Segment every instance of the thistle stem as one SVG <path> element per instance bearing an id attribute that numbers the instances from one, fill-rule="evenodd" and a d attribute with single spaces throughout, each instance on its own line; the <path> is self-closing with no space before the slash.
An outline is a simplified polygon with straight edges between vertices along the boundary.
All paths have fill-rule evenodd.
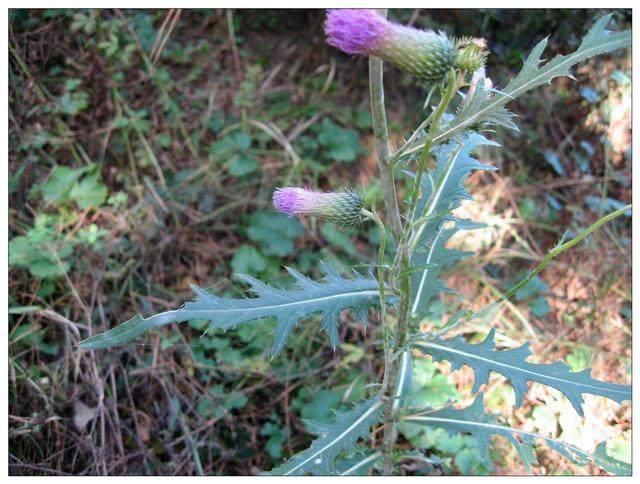
<path id="1" fill-rule="evenodd" d="M 373 129 L 376 142 L 377 159 L 387 216 L 392 232 L 397 239 L 402 230 L 402 225 L 398 206 L 392 167 L 390 163 L 390 154 L 387 123 L 384 102 L 383 73 L 382 60 L 372 56 L 369 60 L 369 77 L 370 99 Z M 386 9 L 381 9 L 381 14 L 386 17 Z"/>

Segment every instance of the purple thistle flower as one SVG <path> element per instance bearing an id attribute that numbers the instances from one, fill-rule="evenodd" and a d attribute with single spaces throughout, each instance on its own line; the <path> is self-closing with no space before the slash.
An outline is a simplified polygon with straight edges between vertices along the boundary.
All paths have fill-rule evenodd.
<path id="1" fill-rule="evenodd" d="M 340 10 L 328 10 L 325 26 L 325 33 L 329 44 L 347 53 L 352 54 L 368 55 L 376 51 L 385 40 L 393 26 L 386 19 L 375 11 L 370 9 L 344 9 Z"/>
<path id="2" fill-rule="evenodd" d="M 274 206 L 277 210 L 290 216 L 303 215 L 318 216 L 346 227 L 350 227 L 359 224 L 362 220 L 363 198 L 357 193 L 350 190 L 344 190 L 336 192 L 315 192 L 301 187 L 282 187 L 275 190 L 272 201 Z"/>
<path id="3" fill-rule="evenodd" d="M 328 43 L 349 54 L 376 56 L 393 63 L 424 81 L 435 82 L 442 80 L 451 67 L 455 65 L 456 51 L 453 43 L 445 34 L 408 27 L 391 22 L 372 9 L 328 9 L 324 28 Z"/>

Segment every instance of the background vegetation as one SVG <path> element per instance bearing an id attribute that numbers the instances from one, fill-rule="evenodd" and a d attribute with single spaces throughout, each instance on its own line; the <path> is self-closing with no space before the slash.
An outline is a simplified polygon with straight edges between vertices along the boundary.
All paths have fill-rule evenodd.
<path id="1" fill-rule="evenodd" d="M 203 334 L 206 325 L 193 322 L 152 332 L 134 344 L 108 351 L 77 352 L 77 341 L 141 313 L 148 314 L 175 307 L 191 295 L 189 282 L 229 295 L 245 294 L 231 273 L 256 274 L 276 285 L 288 284 L 282 264 L 317 276 L 321 258 L 346 269 L 372 260 L 379 237 L 375 226 L 348 233 L 329 223 L 290 219 L 271 210 L 269 198 L 275 186 L 290 184 L 326 189 L 347 185 L 366 186 L 369 198 L 378 194 L 368 101 L 366 60 L 348 58 L 323 43 L 323 11 L 128 10 L 13 10 L 10 14 L 10 167 L 9 463 L 12 474 L 256 474 L 306 446 L 310 439 L 303 420 L 311 415 L 332 419 L 331 408 L 347 408 L 381 372 L 375 319 L 366 329 L 349 321 L 341 325 L 343 343 L 334 354 L 313 320 L 300 326 L 283 354 L 270 362 L 264 346 L 270 341 L 271 321 L 244 326 L 227 334 Z M 477 201 L 462 208 L 491 225 L 456 242 L 480 252 L 451 275 L 448 284 L 479 307 L 510 287 L 552 247 L 566 230 L 579 231 L 603 214 L 631 201 L 631 52 L 596 58 L 575 71 L 577 82 L 562 79 L 527 96 L 514 107 L 525 136 L 497 135 L 507 149 L 485 152 L 483 159 L 500 167 L 500 172 L 476 173 L 470 180 Z M 491 319 L 507 337 L 499 344 L 511 348 L 530 338 L 541 361 L 566 360 L 575 371 L 591 365 L 597 378 L 628 384 L 631 365 L 631 231 L 629 219 L 615 221 L 557 260 Z M 495 85 L 502 86 L 537 40 L 551 33 L 549 55 L 570 51 L 601 11 L 400 10 L 390 13 L 395 19 L 462 35 L 484 36 L 493 53 L 486 68 Z M 533 384 L 523 407 L 514 411 L 512 387 L 494 374 L 484 401 L 514 426 L 558 437 L 587 449 L 605 439 L 612 457 L 630 460 L 630 407 L 587 395 L 584 421 L 556 391 Z M 405 468 L 408 475 L 448 472 L 468 474 L 524 472 L 508 445 L 498 439 L 492 468 L 482 465 L 471 439 L 406 427 L 401 436 L 442 459 L 442 466 Z M 469 396 L 474 373 L 416 359 L 414 392 L 427 405 L 439 405 L 455 395 Z M 424 92 L 403 74 L 390 67 L 385 75 L 391 135 L 398 142 L 420 121 Z M 597 473 L 598 469 L 580 469 L 540 446 L 538 474 Z M 471 340 L 481 340 L 487 329 L 467 324 L 464 331 Z M 619 28 L 631 24 L 630 11 L 620 11 L 613 17 Z M 438 309 L 444 316 L 459 302 L 444 299 Z M 424 326 L 438 327 L 437 318 Z"/>

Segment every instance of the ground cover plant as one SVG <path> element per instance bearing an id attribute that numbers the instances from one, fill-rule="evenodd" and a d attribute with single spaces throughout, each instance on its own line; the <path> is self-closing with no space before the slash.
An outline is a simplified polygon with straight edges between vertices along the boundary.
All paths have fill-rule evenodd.
<path id="1" fill-rule="evenodd" d="M 489 372 L 506 376 L 514 392 L 516 410 L 525 401 L 531 381 L 552 387 L 564 395 L 577 414 L 583 412 L 583 394 L 601 395 L 620 403 L 630 398 L 630 387 L 591 378 L 589 352 L 573 351 L 566 364 L 544 358 L 531 362 L 529 346 L 513 344 L 491 326 L 503 306 L 512 300 L 528 305 L 539 319 L 548 314 L 547 284 L 538 277 L 551 261 L 628 215 L 630 207 L 604 195 L 592 202 L 599 212 L 612 212 L 590 224 L 563 234 L 546 257 L 541 256 L 532 272 L 492 278 L 497 299 L 474 310 L 465 300 L 458 311 L 443 311 L 442 301 L 453 300 L 441 278 L 446 267 L 453 275 L 464 254 L 448 245 L 465 230 L 480 230 L 479 225 L 458 215 L 469 202 L 463 185 L 473 170 L 493 170 L 476 154 L 481 148 L 496 147 L 494 129 L 517 128 L 505 106 L 525 92 L 571 72 L 570 68 L 592 56 L 626 48 L 630 33 L 605 31 L 611 16 L 599 18 L 572 54 L 540 61 L 546 40 L 536 45 L 513 80 L 495 88 L 483 70 L 490 44 L 479 38 L 458 38 L 388 22 L 380 12 L 330 11 L 324 29 L 329 43 L 353 55 L 369 56 L 370 117 L 356 109 L 339 123 L 326 117 L 311 127 L 313 134 L 294 147 L 276 124 L 254 116 L 257 84 L 264 78 L 259 67 L 247 69 L 235 100 L 244 129 L 224 133 L 209 147 L 212 158 L 223 161 L 226 172 L 239 179 L 256 175 L 272 141 L 283 147 L 285 175 L 272 199 L 279 214 L 262 207 L 245 220 L 246 241 L 234 253 L 230 266 L 250 285 L 253 298 L 193 286 L 196 300 L 147 318 L 139 316 L 80 343 L 85 352 L 73 350 L 94 373 L 88 384 L 112 395 L 122 385 L 132 401 L 126 374 L 115 377 L 115 368 L 132 357 L 146 359 L 142 367 L 168 397 L 166 430 L 154 438 L 157 453 L 180 454 L 197 473 L 225 473 L 229 452 L 243 452 L 238 434 L 208 442 L 206 432 L 194 441 L 185 416 L 197 410 L 211 425 L 243 414 L 247 401 L 246 378 L 307 378 L 292 402 L 284 392 L 284 406 L 293 406 L 315 438 L 306 451 L 293 453 L 288 412 L 283 426 L 277 413 L 264 416 L 258 439 L 274 465 L 251 469 L 251 473 L 298 474 L 488 473 L 499 456 L 491 455 L 488 443 L 495 434 L 512 443 L 527 469 L 535 468 L 540 443 L 580 465 L 623 475 L 630 470 L 604 443 L 585 451 L 547 431 L 539 433 L 508 425 L 483 408 L 490 405 Z M 77 246 L 98 252 L 104 249 L 105 233 L 94 223 L 81 232 L 58 234 L 60 223 L 75 224 L 69 206 L 88 210 L 97 205 L 125 206 L 126 200 L 108 195 L 100 171 L 90 161 L 85 168 L 55 167 L 42 189 L 42 198 L 59 212 L 39 217 L 24 234 L 12 239 L 12 263 L 45 284 L 39 299 L 54 291 L 56 280 L 65 279 L 75 300 L 83 300 L 68 277 Z M 159 184 L 131 170 L 139 189 L 134 195 L 156 205 L 180 229 L 180 211 L 211 222 L 223 214 L 195 181 L 207 172 L 196 169 L 174 178 L 147 139 L 151 134 L 148 113 L 127 106 L 127 92 L 112 94 L 120 113 L 113 125 L 130 160 L 147 159 L 146 172 L 156 174 Z M 291 185 L 302 180 L 303 167 L 317 168 L 296 154 L 302 144 L 315 157 L 350 164 L 364 152 L 357 133 L 371 128 L 374 133 L 379 178 L 364 186 L 324 192 Z M 409 72 L 417 80 L 427 118 L 398 147 L 390 151 L 382 85 L 382 59 Z M 186 349 L 184 359 L 204 391 L 196 407 L 172 394 L 186 382 L 178 374 L 171 384 L 153 373 L 159 353 L 179 346 L 185 339 L 175 326 L 161 336 L 151 361 L 130 342 L 150 329 L 182 320 L 204 335 Z M 176 130 L 160 134 L 153 144 L 170 146 L 175 133 L 185 141 L 183 150 L 198 153 L 198 131 L 193 135 L 179 126 L 184 118 L 166 93 L 173 89 L 164 72 L 157 80 L 168 118 L 176 124 Z M 26 304 L 12 309 L 15 317 L 47 316 L 61 325 L 71 346 L 78 341 L 78 330 L 91 331 L 92 312 L 83 303 L 88 326 L 78 325 L 52 311 Z M 338 349 L 313 355 L 314 365 L 335 361 L 345 391 L 312 390 L 316 372 L 309 356 L 312 345 Z M 122 26 L 117 15 L 107 27 L 92 14 L 76 14 L 75 28 L 97 31 L 107 39 L 96 45 L 108 56 L 110 44 L 121 42 L 108 31 Z M 307 229 L 292 217 L 300 215 L 304 224 L 317 220 L 325 243 L 340 248 L 341 258 L 321 246 L 297 255 L 297 242 Z M 464 401 L 435 364 L 441 360 L 472 369 L 472 384 Z M 77 427 L 114 424 L 103 412 L 113 404 L 108 401 L 91 408 L 76 400 L 72 417 Z M 55 116 L 74 116 L 88 106 L 76 80 L 65 84 Z M 359 250 L 349 238 L 363 233 L 379 255 L 374 263 L 363 261 L 351 270 L 339 269 L 345 256 L 358 260 Z M 60 354 L 43 331 L 15 335 L 15 344 Z M 136 431 L 115 446 L 143 448 L 148 416 L 132 414 Z M 551 151 L 544 155 L 553 171 L 562 172 L 567 160 Z M 245 376 L 240 385 L 214 384 L 222 372 Z M 103 348 L 125 345 L 117 360 L 98 360 Z M 306 276 L 319 258 L 325 275 L 322 279 Z M 233 17 L 224 12 L 229 38 L 237 41 Z M 293 282 L 279 273 L 282 257 L 299 269 L 286 269 Z M 143 452 L 141 468 L 152 473 L 155 460 Z M 293 372 L 287 350 L 306 363 Z M 519 211 L 536 213 L 535 202 L 522 201 Z M 355 362 L 374 364 L 379 371 L 361 372 Z M 94 472 L 109 473 L 103 454 Z M 170 203 L 173 188 L 185 198 L 177 205 Z M 320 328 L 328 335 L 329 347 L 322 344 L 316 334 Z M 354 332 L 364 335 L 355 345 L 344 338 Z M 468 339 L 462 329 L 475 324 L 476 336 Z M 140 277 L 121 291 L 139 291 Z M 45 385 L 46 376 L 36 375 L 31 387 Z M 211 285 L 211 273 L 198 274 L 198 280 Z M 71 145 L 80 160 L 86 156 L 81 146 Z M 246 125 L 268 137 L 249 136 Z M 199 212 L 184 211 L 185 204 L 195 203 Z M 146 20 L 138 20 L 137 32 L 144 32 Z M 504 457 L 513 450 L 504 445 L 498 448 Z M 148 45 L 153 58 L 160 41 Z M 23 148 L 41 154 L 43 145 Z M 213 455 L 218 465 L 203 466 Z M 175 19 L 167 16 L 165 25 L 171 29 Z M 261 358 L 267 347 L 272 361 Z M 337 176 L 332 187 L 345 186 Z M 105 313 L 99 300 L 95 314 Z M 529 336 L 515 332 L 521 343 Z M 194 280 L 188 268 L 183 277 Z M 312 320 L 320 312 L 320 326 Z M 354 317 L 345 319 L 345 308 Z"/>

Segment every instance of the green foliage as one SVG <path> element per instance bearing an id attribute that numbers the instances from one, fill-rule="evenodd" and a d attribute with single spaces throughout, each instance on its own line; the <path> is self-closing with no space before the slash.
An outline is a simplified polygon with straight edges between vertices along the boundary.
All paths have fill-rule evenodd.
<path id="1" fill-rule="evenodd" d="M 406 400 L 406 406 L 411 407 L 435 407 L 443 405 L 449 401 L 456 400 L 460 396 L 454 384 L 446 376 L 439 372 L 437 366 L 434 361 L 422 358 L 415 360 L 411 385 L 411 390 Z"/>
<path id="2" fill-rule="evenodd" d="M 251 246 L 246 244 L 239 247 L 236 251 L 231 261 L 231 266 L 234 272 L 238 274 L 244 274 L 257 275 L 265 271 L 267 267 L 267 261 L 258 250 Z"/>
<path id="3" fill-rule="evenodd" d="M 258 244 L 264 254 L 281 257 L 289 256 L 295 252 L 295 241 L 302 235 L 304 231 L 297 219 L 285 215 L 271 210 L 265 210 L 253 213 L 250 218 L 247 234 L 250 239 Z"/>
<path id="4" fill-rule="evenodd" d="M 550 307 L 548 302 L 544 295 L 548 292 L 548 285 L 538 276 L 536 276 L 527 284 L 519 289 L 513 294 L 516 301 L 528 303 L 530 310 L 536 317 L 541 318 L 547 315 L 550 311 Z M 514 284 L 526 277 L 526 274 L 521 274 L 514 278 Z"/>
<path id="5" fill-rule="evenodd" d="M 322 329 L 328 333 L 332 346 L 338 346 L 338 317 L 343 310 L 350 308 L 353 312 L 356 320 L 365 322 L 369 307 L 378 304 L 378 284 L 376 280 L 355 274 L 352 279 L 344 279 L 332 268 L 325 266 L 326 276 L 321 282 L 315 282 L 290 268 L 286 269 L 296 281 L 296 290 L 290 291 L 271 287 L 250 276 L 239 276 L 251 285 L 251 290 L 259 297 L 243 299 L 226 299 L 207 293 L 196 286 L 192 286 L 197 299 L 187 303 L 180 309 L 158 314 L 146 319 L 139 315 L 109 331 L 84 340 L 79 347 L 86 349 L 101 349 L 120 345 L 154 328 L 174 322 L 205 319 L 211 321 L 210 329 L 220 328 L 226 330 L 233 328 L 242 323 L 272 317 L 276 318 L 275 341 L 271 353 L 273 357 L 281 352 L 291 332 L 299 319 L 319 312 L 323 314 Z"/>
<path id="6" fill-rule="evenodd" d="M 352 409 L 346 412 L 337 412 L 335 422 L 328 424 L 323 424 L 316 422 L 309 422 L 308 425 L 317 436 L 308 449 L 297 454 L 285 463 L 269 472 L 272 475 L 302 475 L 309 474 L 330 475 L 335 473 L 335 460 L 342 451 L 351 449 L 359 438 L 365 437 L 369 432 L 370 427 L 377 422 L 381 415 L 384 404 L 377 398 L 372 398 L 357 405 Z"/>
<path id="7" fill-rule="evenodd" d="M 211 155 L 220 160 L 224 161 L 230 174 L 237 177 L 241 177 L 252 173 L 259 169 L 259 163 L 251 154 L 250 147 L 251 149 L 252 140 L 250 136 L 242 132 L 235 132 L 226 136 L 213 144 L 210 149 Z"/>
<path id="8" fill-rule="evenodd" d="M 504 89 L 497 91 L 487 86 L 486 81 L 480 81 L 473 96 L 465 101 L 452 120 L 443 124 L 433 139 L 435 143 L 444 142 L 468 129 L 479 127 L 484 128 L 497 125 L 512 129 L 518 129 L 512 120 L 513 115 L 503 107 L 519 96 L 535 88 L 548 83 L 555 78 L 563 76 L 572 77 L 570 69 L 578 63 L 595 56 L 629 46 L 631 42 L 631 31 L 611 33 L 605 29 L 611 18 L 612 14 L 604 16 L 597 21 L 583 39 L 578 49 L 574 52 L 565 56 L 560 55 L 543 64 L 541 58 L 547 44 L 547 38 L 537 44 L 527 58 L 519 74 L 506 85 Z M 420 150 L 424 143 L 419 140 L 402 150 L 403 157 Z"/>
<path id="9" fill-rule="evenodd" d="M 107 197 L 108 193 L 106 186 L 102 183 L 97 165 L 91 165 L 80 168 L 71 168 L 64 166 L 56 166 L 52 171 L 47 181 L 42 185 L 42 189 L 44 200 L 50 204 L 62 204 L 73 201 L 82 209 L 93 207 L 98 207 L 104 203 Z"/>
<path id="10" fill-rule="evenodd" d="M 209 388 L 208 395 L 200 400 L 197 406 L 197 412 L 207 418 L 212 418 L 216 419 L 220 418 L 230 411 L 243 409 L 247 402 L 247 397 L 241 392 L 236 391 L 226 392 L 222 385 L 216 385 Z"/>
<path id="11" fill-rule="evenodd" d="M 199 376 L 203 383 L 229 369 L 274 375 L 289 386 L 290 362 L 285 355 L 268 368 L 261 358 L 270 338 L 268 331 L 275 325 L 272 357 L 280 353 L 290 339 L 304 342 L 291 348 L 298 358 L 296 373 L 316 374 L 319 352 L 311 356 L 317 330 L 309 325 L 292 332 L 299 320 L 319 313 L 333 349 L 339 345 L 345 356 L 327 384 L 300 384 L 290 408 L 305 420 L 307 428 L 318 437 L 307 448 L 270 473 L 296 475 L 311 474 L 360 475 L 414 458 L 424 464 L 417 472 L 454 467 L 464 474 L 492 472 L 492 463 L 488 451 L 491 435 L 500 435 L 512 442 L 527 465 L 535 464 L 534 440 L 540 438 L 577 464 L 592 462 L 610 472 L 626 474 L 629 466 L 607 455 L 604 443 L 592 454 L 547 437 L 499 425 L 497 419 L 483 412 L 481 397 L 462 411 L 447 408 L 418 415 L 406 415 L 406 408 L 434 408 L 461 397 L 452 381 L 438 370 L 437 359 L 451 362 L 454 369 L 466 364 L 475 371 L 474 393 L 487 381 L 491 370 L 510 379 L 519 406 L 529 380 L 545 384 L 560 390 L 581 414 L 582 393 L 600 394 L 619 402 L 630 398 L 630 388 L 592 379 L 583 354 L 576 350 L 566 358 L 572 370 L 560 361 L 550 365 L 528 363 L 529 345 L 507 351 L 496 351 L 492 330 L 481 344 L 468 344 L 461 336 L 446 340 L 431 334 L 405 334 L 413 344 L 405 344 L 400 329 L 394 338 L 388 325 L 398 307 L 409 309 L 406 323 L 411 333 L 426 321 L 441 329 L 445 308 L 438 296 L 451 291 L 441 282 L 442 271 L 468 254 L 445 247 L 455 233 L 481 226 L 454 216 L 453 211 L 471 197 L 463 185 L 473 170 L 494 170 L 473 157 L 482 147 L 499 146 L 477 132 L 499 126 L 517 129 L 505 104 L 518 96 L 559 76 L 570 76 L 570 67 L 592 56 L 628 45 L 631 33 L 606 33 L 607 16 L 596 23 L 575 53 L 540 64 L 547 39 L 540 42 L 526 60 L 520 74 L 499 92 L 484 78 L 464 95 L 455 114 L 435 111 L 394 158 L 410 165 L 427 141 L 436 165 L 409 194 L 409 203 L 418 200 L 413 211 L 404 214 L 402 236 L 370 229 L 369 243 L 387 245 L 374 269 L 381 280 L 355 273 L 347 279 L 328 266 L 323 280 L 315 281 L 292 269 L 286 269 L 296 282 L 291 289 L 274 288 L 251 276 L 276 277 L 283 259 L 306 272 L 314 269 L 319 256 L 345 266 L 363 259 L 361 244 L 354 244 L 355 231 L 346 232 L 331 223 L 316 224 L 308 238 L 299 220 L 265 209 L 241 219 L 247 239 L 240 242 L 229 263 L 256 297 L 240 298 L 213 295 L 193 285 L 195 299 L 179 309 L 133 319 L 80 343 L 81 349 L 98 349 L 122 345 L 154 328 L 186 320 L 195 331 L 222 329 L 230 332 L 223 336 L 211 332 L 188 346 L 195 364 L 209 373 Z M 217 109 L 217 90 L 188 97 L 178 86 L 199 80 L 211 65 L 190 67 L 192 53 L 203 52 L 217 70 L 220 57 L 197 45 L 166 45 L 153 55 L 164 26 L 156 33 L 157 17 L 140 11 L 129 20 L 76 13 L 70 29 L 87 33 L 91 47 L 108 61 L 115 86 L 129 80 L 123 68 L 140 54 L 149 86 L 159 94 L 160 109 L 130 109 L 124 101 L 135 97 L 126 87 L 114 97 L 119 107 L 110 125 L 114 152 L 130 161 L 137 189 L 141 179 L 157 192 L 167 223 L 182 229 L 176 207 L 191 217 L 192 206 L 206 214 L 219 204 L 211 189 L 231 178 L 243 189 L 255 184 L 263 155 L 294 160 L 286 179 L 318 186 L 333 180 L 330 168 L 334 162 L 351 163 L 365 153 L 357 130 L 369 129 L 377 117 L 359 109 L 327 105 L 295 106 L 292 93 L 265 89 L 281 72 L 262 69 L 267 63 L 240 52 L 245 76 L 232 100 L 237 111 L 229 115 Z M 62 210 L 73 203 L 82 209 L 103 205 L 108 195 L 95 163 L 82 168 L 56 167 L 40 190 L 46 203 Z M 358 372 L 359 365 L 371 366 L 370 376 L 379 371 L 379 357 L 370 344 L 340 343 L 338 331 L 342 311 L 351 310 L 355 320 L 366 323 L 369 308 L 380 305 L 382 287 L 386 295 L 386 314 L 374 336 L 384 338 L 386 378 L 398 369 L 397 381 L 375 384 Z M 37 227 L 12 240 L 10 264 L 27 267 L 37 277 L 52 278 L 69 270 L 70 249 L 60 248 L 57 274 L 42 249 L 48 239 L 61 239 L 59 232 L 36 231 Z M 216 384 L 199 393 L 193 410 L 204 419 L 217 419 L 239 415 L 249 402 L 244 380 L 232 385 Z M 72 118 L 91 108 L 88 82 L 69 77 L 60 96 L 50 100 L 51 112 Z M 385 422 L 384 439 L 394 424 L 416 450 L 386 453 L 387 447 L 357 445 L 381 419 L 388 404 L 392 418 Z M 289 431 L 275 411 L 259 424 L 267 454 L 275 461 L 282 458 Z M 513 295 L 540 319 L 549 312 L 544 281 L 537 277 Z M 183 146 L 191 160 L 201 158 L 200 146 L 208 147 L 209 163 L 202 168 L 168 169 L 155 152 Z M 29 153 L 56 143 L 55 133 L 42 131 L 20 145 Z M 305 80 L 305 88 L 322 95 L 335 88 L 332 69 L 330 77 L 314 76 Z M 54 353 L 59 347 L 47 348 L 43 333 L 17 334 L 30 346 Z M 526 220 L 535 221 L 540 211 L 534 198 L 517 200 Z M 387 186 L 381 181 L 370 184 L 366 207 L 375 207 Z M 227 27 L 237 29 L 231 50 L 243 45 L 240 16 L 229 15 Z M 93 224 L 76 239 L 96 245 L 104 234 Z M 195 112 L 207 112 L 198 130 L 188 133 L 183 122 Z M 159 335 L 163 352 L 181 343 L 183 335 Z M 566 174 L 559 155 L 547 150 L 545 157 L 555 172 Z M 345 411 L 349 403 L 380 387 L 381 393 Z M 193 444 L 187 430 L 184 436 L 197 461 L 205 441 Z M 348 389 L 331 380 L 338 374 L 348 376 Z M 232 431 L 234 444 L 241 455 L 243 437 Z M 164 115 L 171 126 L 156 127 L 157 114 Z M 412 347 L 433 357 L 413 360 Z M 453 92 L 467 86 L 465 78 L 457 77 Z M 600 198 L 598 210 L 617 201 L 611 198 Z M 107 202 L 116 206 L 127 205 L 114 195 Z M 159 184 L 150 184 L 146 170 L 159 178 Z M 546 419 L 538 406 L 533 411 L 536 419 Z M 169 60 L 181 69 L 170 69 L 160 61 Z M 581 170 L 589 170 L 589 164 L 576 158 Z M 19 187 L 19 177 L 10 181 L 13 192 Z M 493 404 L 498 406 L 505 395 L 495 394 Z M 433 99 L 445 99 L 442 85 Z M 408 273 L 410 291 L 400 284 Z M 256 133 L 248 130 L 258 126 L 268 127 Z M 224 267 L 215 267 L 214 273 L 224 275 Z M 327 242 L 318 252 L 312 245 Z M 409 171 L 409 183 L 419 176 Z M 135 292 L 139 281 L 128 282 Z M 452 319 L 462 320 L 463 310 Z M 229 81 L 221 76 L 220 87 Z"/>
<path id="12" fill-rule="evenodd" d="M 469 344 L 460 336 L 447 340 L 436 337 L 426 339 L 416 344 L 416 348 L 430 355 L 436 360 L 448 360 L 456 370 L 465 364 L 473 368 L 475 375 L 473 393 L 477 392 L 480 386 L 488 381 L 489 373 L 493 371 L 501 374 L 508 378 L 515 391 L 517 408 L 522 404 L 523 395 L 527 390 L 527 381 L 533 381 L 555 388 L 565 395 L 579 414 L 583 415 L 582 405 L 583 403 L 582 394 L 586 393 L 603 396 L 619 403 L 631 399 L 631 387 L 599 381 L 590 377 L 590 368 L 579 372 L 569 372 L 570 368 L 564 363 L 559 361 L 551 364 L 535 364 L 525 361 L 532 354 L 528 343 L 511 350 L 496 351 L 494 341 L 495 329 L 492 329 L 481 344 Z"/>
<path id="13" fill-rule="evenodd" d="M 594 453 L 590 454 L 570 444 L 538 434 L 528 432 L 498 424 L 497 419 L 492 415 L 484 412 L 481 395 L 471 405 L 459 410 L 449 407 L 440 410 L 419 414 L 406 416 L 403 421 L 439 428 L 444 428 L 451 434 L 461 432 L 471 434 L 476 440 L 485 460 L 489 460 L 488 451 L 492 435 L 499 435 L 504 437 L 514 445 L 520 457 L 528 468 L 538 463 L 534 451 L 534 444 L 536 439 L 542 439 L 553 449 L 566 457 L 576 464 L 585 465 L 591 462 L 615 474 L 630 475 L 630 466 L 607 455 L 605 450 L 604 443 L 600 444 Z"/>
<path id="14" fill-rule="evenodd" d="M 324 157 L 329 161 L 334 160 L 342 162 L 352 162 L 362 153 L 363 149 L 360 144 L 358 132 L 352 129 L 344 129 L 334 123 L 329 118 L 324 118 L 317 128 L 317 141 L 323 148 Z"/>
<path id="15" fill-rule="evenodd" d="M 55 218 L 45 215 L 40 215 L 36 218 L 34 227 L 29 229 L 24 236 L 18 236 L 11 239 L 9 243 L 9 266 L 26 267 L 34 277 L 41 279 L 51 279 L 64 275 L 71 267 L 71 256 L 73 252 L 74 243 L 60 236 L 56 229 Z"/>
<path id="16" fill-rule="evenodd" d="M 472 170 L 493 170 L 494 168 L 480 163 L 470 155 L 473 151 L 482 146 L 498 146 L 477 133 L 470 133 L 460 139 L 436 147 L 433 154 L 437 162 L 436 169 L 423 178 L 421 185 L 421 195 L 413 215 L 415 226 L 411 242 L 415 247 L 411 262 L 413 268 L 424 268 L 414 272 L 411 277 L 412 295 L 411 312 L 414 317 L 423 318 L 428 312 L 431 300 L 437 295 L 447 290 L 444 284 L 438 279 L 443 267 L 454 262 L 467 255 L 456 250 L 444 247 L 451 236 L 459 230 L 468 230 L 482 226 L 451 216 L 451 211 L 459 206 L 461 201 L 471 197 L 461 185 Z"/>
<path id="17" fill-rule="evenodd" d="M 272 415 L 271 420 L 265 423 L 260 430 L 260 436 L 269 437 L 265 445 L 265 449 L 270 456 L 275 460 L 282 458 L 282 446 L 287 437 L 287 433 L 286 428 L 282 427 L 282 426 L 276 417 Z"/>

